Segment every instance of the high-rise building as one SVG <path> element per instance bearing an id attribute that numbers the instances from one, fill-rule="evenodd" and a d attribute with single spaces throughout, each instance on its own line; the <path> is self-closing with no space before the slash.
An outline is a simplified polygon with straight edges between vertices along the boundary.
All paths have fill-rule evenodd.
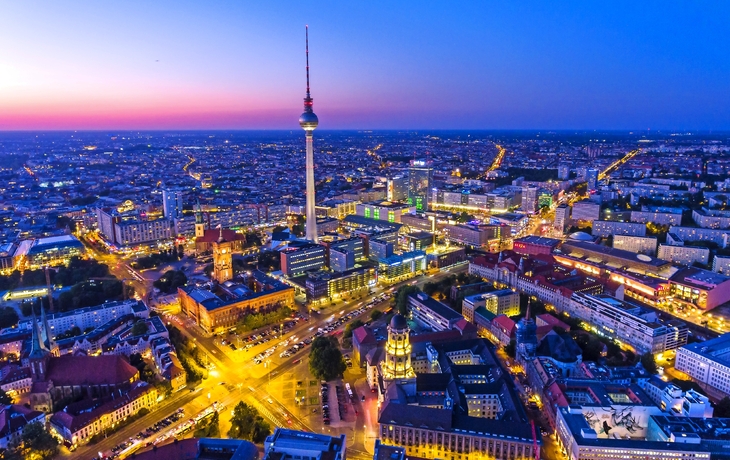
<path id="1" fill-rule="evenodd" d="M 409 182 L 407 177 L 401 176 L 397 176 L 395 177 L 387 179 L 387 201 L 403 201 L 408 199 L 408 194 Z"/>
<path id="2" fill-rule="evenodd" d="M 290 277 L 302 275 L 306 272 L 319 270 L 326 264 L 326 250 L 325 246 L 312 244 L 307 244 L 299 246 L 292 246 L 280 252 L 281 258 L 281 270 L 285 275 Z"/>
<path id="3" fill-rule="evenodd" d="M 599 172 L 597 169 L 591 168 L 586 171 L 586 180 L 588 185 L 588 189 L 591 190 L 595 190 L 597 189 Z"/>
<path id="4" fill-rule="evenodd" d="M 530 214 L 535 212 L 537 208 L 538 200 L 538 187 L 526 186 L 522 188 L 522 207 L 525 212 Z"/>
<path id="5" fill-rule="evenodd" d="M 431 193 L 431 186 L 433 182 L 433 170 L 426 161 L 420 160 L 412 160 L 410 165 L 409 174 L 408 203 L 415 206 L 417 211 L 425 211 L 429 209 L 429 197 Z"/>
<path id="6" fill-rule="evenodd" d="M 555 215 L 553 227 L 561 233 L 565 231 L 570 220 L 571 212 L 571 207 L 566 204 L 562 204 L 557 207 L 555 211 Z"/>
<path id="7" fill-rule="evenodd" d="M 313 130 L 317 128 L 318 124 L 318 118 L 313 111 L 313 100 L 310 94 L 308 52 L 308 25 L 305 30 L 306 38 L 305 55 L 306 53 L 306 76 L 307 80 L 306 93 L 304 100 L 304 111 L 299 119 L 300 126 L 305 130 L 306 144 L 306 232 L 306 238 L 315 243 L 318 241 L 318 236 L 316 226 L 315 191 L 314 174 L 313 145 Z"/>
<path id="8" fill-rule="evenodd" d="M 560 164 L 558 167 L 558 179 L 562 180 L 566 180 L 569 179 L 570 175 L 570 166 L 567 164 Z"/>
<path id="9" fill-rule="evenodd" d="M 166 219 L 177 219 L 183 216 L 183 198 L 182 191 L 178 189 L 164 188 L 162 192 L 163 212 Z"/>

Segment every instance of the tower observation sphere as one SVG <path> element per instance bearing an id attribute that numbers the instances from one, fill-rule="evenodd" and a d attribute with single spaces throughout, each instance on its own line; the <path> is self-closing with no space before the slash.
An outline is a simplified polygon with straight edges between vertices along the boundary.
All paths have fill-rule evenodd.
<path id="1" fill-rule="evenodd" d="M 301 127 L 306 131 L 313 131 L 318 125 L 318 118 L 312 110 L 310 105 L 308 112 L 307 110 L 300 116 L 299 121 Z"/>

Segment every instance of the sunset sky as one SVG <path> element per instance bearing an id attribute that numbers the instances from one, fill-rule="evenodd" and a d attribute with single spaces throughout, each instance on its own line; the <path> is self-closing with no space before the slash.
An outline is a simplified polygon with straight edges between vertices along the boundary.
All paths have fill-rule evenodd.
<path id="1" fill-rule="evenodd" d="M 304 93 L 304 26 L 309 23 L 312 94 L 321 129 L 730 129 L 730 2 L 462 1 L 277 2 L 211 1 L 92 1 L 44 2 L 0 0 L 0 129 L 297 129 Z"/>

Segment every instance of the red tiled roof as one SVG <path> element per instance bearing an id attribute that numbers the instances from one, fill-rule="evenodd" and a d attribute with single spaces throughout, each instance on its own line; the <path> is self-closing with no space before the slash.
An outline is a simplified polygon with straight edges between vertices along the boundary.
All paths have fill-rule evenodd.
<path id="1" fill-rule="evenodd" d="M 461 320 L 457 321 L 458 322 L 454 325 L 456 329 L 457 329 L 463 333 L 472 332 L 476 332 L 476 326 L 475 326 L 467 321 L 466 319 L 462 318 Z"/>
<path id="2" fill-rule="evenodd" d="M 120 397 L 106 402 L 89 411 L 89 401 L 84 401 L 70 405 L 65 409 L 67 410 L 73 406 L 79 408 L 83 411 L 74 415 L 65 411 L 56 412 L 51 418 L 51 422 L 57 426 L 64 426 L 72 433 L 74 433 L 98 419 L 103 415 L 111 413 L 120 408 L 141 397 L 147 393 L 154 390 L 154 387 L 145 384 L 131 390 Z"/>
<path id="3" fill-rule="evenodd" d="M 220 229 L 209 229 L 204 231 L 204 235 L 201 237 L 197 237 L 195 241 L 197 243 L 211 243 L 216 242 L 219 240 L 221 233 Z M 223 229 L 222 234 L 225 241 L 231 242 L 236 241 L 245 240 L 245 235 L 238 233 L 233 230 L 227 229 Z"/>
<path id="4" fill-rule="evenodd" d="M 108 385 L 121 384 L 138 377 L 138 370 L 126 361 L 121 355 L 82 356 L 64 355 L 60 357 L 50 359 L 48 367 L 47 380 L 52 381 L 55 386 L 88 385 Z"/>
<path id="5" fill-rule="evenodd" d="M 357 342 L 361 344 L 372 343 L 376 342 L 375 338 L 365 326 L 361 326 L 353 331 L 353 336 L 357 341 Z"/>
<path id="6" fill-rule="evenodd" d="M 0 406 L 0 436 L 4 437 L 11 433 L 19 431 L 26 425 L 43 414 L 43 412 L 38 411 L 34 411 L 22 405 L 13 405 Z"/>
<path id="7" fill-rule="evenodd" d="M 557 327 L 566 331 L 570 330 L 570 326 L 563 322 L 557 318 L 550 314 L 545 313 L 537 316 L 537 319 L 543 321 L 548 325 L 552 327 Z"/>
<path id="8" fill-rule="evenodd" d="M 505 315 L 499 315 L 492 320 L 492 324 L 495 325 L 504 330 L 507 331 L 510 336 L 514 333 L 515 328 L 516 324 L 515 322 Z"/>

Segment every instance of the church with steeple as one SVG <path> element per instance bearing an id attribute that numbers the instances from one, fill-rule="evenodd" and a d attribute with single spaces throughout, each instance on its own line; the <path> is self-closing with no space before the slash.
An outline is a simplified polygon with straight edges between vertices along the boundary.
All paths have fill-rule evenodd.
<path id="1" fill-rule="evenodd" d="M 222 235 L 224 240 L 230 244 L 231 250 L 235 252 L 242 251 L 246 243 L 246 236 L 231 229 L 225 229 L 220 226 L 217 228 L 211 228 L 209 214 L 206 220 L 200 204 L 198 201 L 195 210 L 195 237 L 196 253 L 201 254 L 213 251 L 215 245 Z"/>
<path id="2" fill-rule="evenodd" d="M 30 401 L 31 409 L 46 412 L 53 412 L 54 406 L 66 400 L 89 398 L 98 398 L 108 396 L 115 391 L 127 391 L 135 381 L 139 380 L 139 371 L 129 363 L 120 355 L 108 355 L 92 356 L 67 354 L 60 357 L 58 346 L 52 335 L 45 316 L 45 311 L 42 310 L 40 323 L 33 315 L 30 350 L 26 358 L 31 371 L 31 382 Z"/>

